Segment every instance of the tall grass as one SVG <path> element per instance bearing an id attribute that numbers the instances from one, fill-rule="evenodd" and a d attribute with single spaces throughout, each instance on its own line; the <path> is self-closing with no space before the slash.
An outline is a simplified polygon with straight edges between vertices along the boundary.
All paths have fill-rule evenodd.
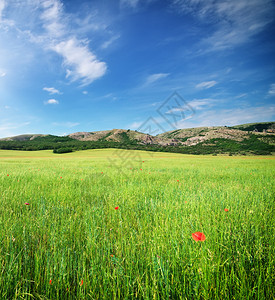
<path id="1" fill-rule="evenodd" d="M 28 152 L 0 151 L 0 299 L 239 299 L 273 299 L 274 291 L 274 159 L 270 157 L 227 157 L 193 156 L 165 153 L 156 153 L 152 156 L 147 152 L 127 150 L 120 152 L 128 155 L 131 167 L 115 155 L 113 150 L 90 150 L 75 153 L 58 155 L 48 151 Z M 206 239 L 203 243 L 192 240 L 192 232 L 204 232 Z"/>

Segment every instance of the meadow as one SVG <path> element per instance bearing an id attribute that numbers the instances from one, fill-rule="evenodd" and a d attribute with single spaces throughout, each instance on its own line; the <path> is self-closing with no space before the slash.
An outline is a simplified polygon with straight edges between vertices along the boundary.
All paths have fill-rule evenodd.
<path id="1" fill-rule="evenodd" d="M 82 151 L 65 154 L 54 154 L 50 151 L 0 151 L 0 299 L 260 299 L 274 299 L 275 274 L 274 269 L 274 168 L 275 162 L 274 157 L 238 156 L 197 156 L 167 153 L 154 153 L 139 151 L 104 149 Z M 205 241 L 195 241 L 192 234 L 199 232 L 205 234 Z"/>

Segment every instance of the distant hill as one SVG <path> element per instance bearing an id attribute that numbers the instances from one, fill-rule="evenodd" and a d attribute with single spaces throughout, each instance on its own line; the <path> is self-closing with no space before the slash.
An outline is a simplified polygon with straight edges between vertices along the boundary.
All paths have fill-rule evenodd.
<path id="1" fill-rule="evenodd" d="M 242 130 L 245 131 L 262 132 L 275 133 L 275 122 L 263 122 L 261 123 L 251 123 L 239 125 L 231 127 L 231 128 L 236 129 Z"/>
<path id="2" fill-rule="evenodd" d="M 230 140 L 238 142 L 241 142 L 250 138 L 252 134 L 256 136 L 260 139 L 266 137 L 270 137 L 275 135 L 275 129 L 271 126 L 275 126 L 275 123 L 265 123 L 269 125 L 266 125 L 263 123 L 255 123 L 251 124 L 247 124 L 231 127 L 224 126 L 212 127 L 203 127 L 184 129 L 179 129 L 163 133 L 158 135 L 159 138 L 172 139 L 179 141 L 183 145 L 189 146 L 193 146 L 201 143 L 205 143 L 210 141 L 214 139 L 221 139 Z M 250 130 L 243 130 L 247 128 Z M 258 130 L 254 128 L 260 128 Z"/>
<path id="3" fill-rule="evenodd" d="M 34 134 L 29 134 L 0 139 L 0 149 L 32 150 L 49 149 L 53 149 L 56 153 L 61 153 L 85 149 L 106 148 L 138 149 L 142 150 L 161 151 L 198 154 L 219 154 L 223 153 L 232 154 L 270 154 L 275 153 L 275 122 L 265 122 L 263 123 L 254 123 L 238 125 L 229 127 L 223 126 L 202 127 L 183 129 L 178 129 L 153 136 L 144 133 L 131 130 L 118 129 L 90 132 L 77 132 L 61 137 L 52 135 Z"/>
<path id="4" fill-rule="evenodd" d="M 49 135 L 37 134 L 23 134 L 25 135 L 21 135 L 5 138 L 0 139 L 2 141 L 27 141 L 32 140 L 38 137 L 45 137 Z"/>
<path id="5" fill-rule="evenodd" d="M 162 138 L 153 136 L 140 132 L 130 130 L 118 129 L 111 130 L 91 132 L 79 132 L 68 135 L 68 137 L 78 140 L 83 141 L 103 141 L 110 142 L 127 143 L 142 144 L 146 145 L 150 144 L 167 145 L 171 143 L 171 139 Z"/>
<path id="6" fill-rule="evenodd" d="M 124 142 L 125 140 L 130 141 L 128 140 L 135 141 L 140 141 L 145 140 L 148 135 L 140 132 L 136 132 L 131 130 L 117 129 L 113 129 L 111 130 L 100 131 L 90 132 L 78 132 L 70 134 L 68 136 L 74 139 L 82 141 L 105 141 Z"/>

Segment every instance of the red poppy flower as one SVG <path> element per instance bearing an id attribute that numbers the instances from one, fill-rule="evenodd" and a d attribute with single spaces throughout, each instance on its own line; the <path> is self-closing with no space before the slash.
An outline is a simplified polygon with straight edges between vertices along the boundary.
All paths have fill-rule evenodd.
<path id="1" fill-rule="evenodd" d="M 176 181 L 179 182 L 179 180 Z"/>
<path id="2" fill-rule="evenodd" d="M 192 233 L 192 238 L 196 241 L 204 241 L 206 239 L 205 235 L 201 232 L 194 232 L 196 233 Z"/>
<path id="3" fill-rule="evenodd" d="M 115 206 L 115 210 L 118 210 L 119 209 L 118 205 L 116 208 Z"/>
<path id="4" fill-rule="evenodd" d="M 143 162 L 144 164 L 144 161 Z"/>
<path id="5" fill-rule="evenodd" d="M 26 203 L 23 204 L 28 205 L 30 204 L 26 202 Z"/>
<path id="6" fill-rule="evenodd" d="M 114 257 L 114 255 L 112 254 L 109 256 Z"/>
<path id="7" fill-rule="evenodd" d="M 103 174 L 103 172 L 100 173 Z"/>
<path id="8" fill-rule="evenodd" d="M 226 208 L 225 207 L 224 211 L 227 212 L 230 210 Z"/>
<path id="9" fill-rule="evenodd" d="M 83 284 L 83 280 L 81 280 L 80 286 L 84 285 Z"/>
<path id="10" fill-rule="evenodd" d="M 140 169 L 141 171 L 143 170 L 141 169 Z"/>
<path id="11" fill-rule="evenodd" d="M 61 177 L 60 177 L 61 179 L 63 178 Z"/>
<path id="12" fill-rule="evenodd" d="M 9 174 L 6 175 L 9 176 Z"/>
<path id="13" fill-rule="evenodd" d="M 49 284 L 52 285 L 52 280 L 50 278 Z"/>

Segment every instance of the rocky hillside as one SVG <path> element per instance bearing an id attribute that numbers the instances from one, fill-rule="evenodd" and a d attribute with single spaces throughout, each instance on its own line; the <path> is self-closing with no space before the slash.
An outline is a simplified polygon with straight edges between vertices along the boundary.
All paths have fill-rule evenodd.
<path id="1" fill-rule="evenodd" d="M 103 148 L 116 148 L 174 152 L 198 154 L 217 154 L 226 153 L 230 154 L 234 153 L 239 154 L 270 154 L 275 153 L 275 122 L 270 122 L 266 123 L 257 123 L 240 125 L 232 127 L 221 126 L 192 128 L 186 129 L 179 129 L 163 133 L 156 136 L 130 130 L 118 129 L 90 132 L 81 132 L 73 133 L 67 136 L 60 137 L 51 135 L 35 134 L 22 135 L 3 139 L 0 139 L 0 149 L 27 150 L 42 150 L 51 149 L 70 152 L 79 150 Z"/>
<path id="2" fill-rule="evenodd" d="M 45 137 L 50 135 L 40 134 L 23 134 L 25 135 L 21 135 L 5 138 L 0 139 L 2 141 L 29 141 L 33 140 L 38 137 Z"/>
<path id="3" fill-rule="evenodd" d="M 78 132 L 68 135 L 68 137 L 78 140 L 83 141 L 108 141 L 123 142 L 125 139 L 130 140 L 134 140 L 139 141 L 148 140 L 149 135 L 142 133 L 129 130 L 118 129 L 114 129 L 112 130 L 99 131 L 91 132 Z"/>
<path id="4" fill-rule="evenodd" d="M 180 129 L 168 132 L 158 135 L 159 138 L 172 139 L 183 145 L 189 146 L 193 146 L 213 139 L 224 139 L 236 141 L 240 142 L 244 140 L 250 138 L 251 132 L 239 130 L 240 129 L 234 129 L 226 127 L 199 127 L 201 128 Z M 262 133 L 262 135 L 266 135 L 266 133 Z"/>
<path id="5" fill-rule="evenodd" d="M 135 131 L 130 130 L 118 129 L 114 129 L 112 130 L 101 131 L 89 132 L 79 132 L 68 135 L 68 137 L 78 140 L 83 141 L 105 141 L 123 143 L 134 143 L 148 145 L 152 144 L 161 145 L 169 145 L 173 144 L 173 139 L 162 137 L 157 137 L 147 134 Z"/>
<path id="6" fill-rule="evenodd" d="M 130 130 L 116 129 L 103 131 L 89 132 L 79 132 L 68 135 L 68 137 L 81 141 L 106 141 L 122 143 L 133 143 L 147 145 L 176 146 L 192 146 L 204 143 L 210 144 L 208 142 L 214 139 L 224 139 L 239 142 L 250 138 L 251 134 L 257 135 L 257 137 L 261 138 L 272 136 L 275 134 L 274 123 L 268 122 L 266 127 L 263 123 L 245 124 L 233 127 L 220 126 L 216 127 L 203 127 L 184 129 L 179 129 L 163 133 L 156 136 L 152 136 L 148 134 Z M 255 124 L 263 130 L 261 131 L 255 130 Z M 253 129 L 245 131 L 244 128 Z M 266 140 L 270 141 L 273 139 L 268 139 Z"/>

